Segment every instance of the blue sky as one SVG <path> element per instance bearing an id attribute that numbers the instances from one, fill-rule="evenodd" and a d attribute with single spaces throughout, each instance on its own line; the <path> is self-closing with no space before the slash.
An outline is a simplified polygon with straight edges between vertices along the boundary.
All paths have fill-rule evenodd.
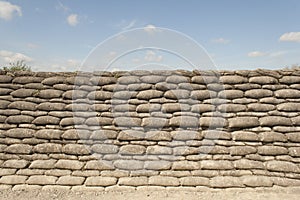
<path id="1" fill-rule="evenodd" d="M 254 69 L 258 68 L 277 69 L 296 64 L 300 64 L 300 0 L 274 0 L 270 1 L 254 0 L 211 0 L 207 1 L 195 0 L 153 0 L 149 1 L 135 0 L 58 0 L 9 0 L 5 1 L 0 0 L 0 64 L 2 65 L 19 60 L 25 60 L 35 71 L 75 71 L 87 59 L 91 52 L 98 44 L 115 35 L 122 36 L 122 31 L 129 31 L 133 29 L 146 27 L 159 30 L 160 27 L 187 35 L 201 45 L 211 58 L 218 69 Z M 171 65 L 177 68 L 189 69 L 176 58 L 165 52 L 146 49 L 139 52 L 124 56 L 116 62 L 112 68 L 130 70 L 134 64 L 135 69 L 147 63 L 156 63 L 160 68 L 167 65 Z M 120 53 L 112 49 L 104 49 L 111 60 Z M 169 44 L 175 44 L 174 39 L 166 37 L 161 41 L 165 47 Z M 194 49 L 186 50 L 181 54 L 197 54 Z M 118 43 L 114 43 L 117 50 Z M 170 33 L 166 32 L 165 36 Z"/>

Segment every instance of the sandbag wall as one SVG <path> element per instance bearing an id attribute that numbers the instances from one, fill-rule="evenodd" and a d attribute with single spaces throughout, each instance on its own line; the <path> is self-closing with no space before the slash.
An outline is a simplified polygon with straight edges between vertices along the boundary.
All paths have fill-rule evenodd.
<path id="1" fill-rule="evenodd" d="M 217 71 L 178 71 L 151 71 L 71 73 L 23 72 L 0 72 L 0 185 L 12 188 L 28 186 L 37 187 L 61 186 L 72 189 L 84 187 L 110 188 L 119 187 L 137 188 L 146 186 L 210 188 L 292 186 L 300 186 L 300 70 L 289 70 Z"/>

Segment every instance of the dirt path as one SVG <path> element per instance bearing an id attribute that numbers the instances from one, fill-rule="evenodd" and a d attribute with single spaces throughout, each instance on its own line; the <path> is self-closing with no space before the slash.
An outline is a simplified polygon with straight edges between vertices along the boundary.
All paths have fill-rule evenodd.
<path id="1" fill-rule="evenodd" d="M 165 199 L 169 200 L 173 199 L 184 200 L 188 199 L 191 200 L 209 200 L 213 199 L 224 200 L 241 200 L 239 199 L 248 200 L 258 199 L 287 200 L 285 199 L 294 200 L 300 200 L 300 188 L 273 188 L 271 189 L 237 189 L 215 190 L 210 190 L 199 192 L 188 191 L 179 189 L 177 190 L 172 190 L 168 191 L 164 190 L 152 191 L 154 190 L 132 191 L 125 191 L 93 192 L 83 192 L 85 191 L 78 192 L 66 190 L 65 191 L 61 190 L 43 191 L 44 190 L 21 191 L 4 190 L 0 191 L 0 199 L 11 200 L 49 200 L 47 199 L 54 200 L 54 199 L 65 200 L 69 199 L 76 200 L 104 199 L 115 200 L 132 200 L 136 199 L 141 200 L 156 200 Z"/>

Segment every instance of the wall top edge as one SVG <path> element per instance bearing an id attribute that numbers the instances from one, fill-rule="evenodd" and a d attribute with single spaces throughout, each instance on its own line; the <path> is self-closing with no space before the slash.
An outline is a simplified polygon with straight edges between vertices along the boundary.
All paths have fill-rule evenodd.
<path id="1" fill-rule="evenodd" d="M 60 76 L 68 77 L 81 76 L 111 76 L 116 77 L 132 75 L 138 76 L 151 75 L 162 75 L 167 76 L 174 75 L 191 76 L 189 77 L 202 75 L 205 76 L 216 76 L 237 75 L 246 77 L 259 76 L 270 76 L 278 78 L 282 76 L 300 76 L 300 68 L 298 69 L 290 69 L 270 70 L 266 69 L 246 70 L 219 70 L 213 71 L 203 70 L 195 70 L 191 71 L 187 70 L 156 70 L 150 71 L 144 70 L 122 71 L 116 71 L 112 72 L 108 71 L 82 72 L 84 71 L 68 72 L 42 72 L 20 71 L 6 71 L 0 70 L 0 75 L 6 75 L 14 77 L 25 76 L 45 77 L 45 78 L 49 77 Z"/>

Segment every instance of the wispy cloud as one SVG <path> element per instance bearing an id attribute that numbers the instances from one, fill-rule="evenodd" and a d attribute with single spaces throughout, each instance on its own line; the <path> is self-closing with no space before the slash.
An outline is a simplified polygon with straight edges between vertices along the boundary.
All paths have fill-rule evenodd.
<path id="1" fill-rule="evenodd" d="M 266 52 L 256 51 L 252 51 L 254 52 L 250 52 L 246 55 L 248 55 L 248 57 L 262 57 L 267 55 L 267 53 Z"/>
<path id="2" fill-rule="evenodd" d="M 11 2 L 4 1 L 0 1 L 0 18 L 1 18 L 7 21 L 12 19 L 15 14 L 19 16 L 22 16 L 22 11 L 20 6 L 9 3 Z"/>
<path id="3" fill-rule="evenodd" d="M 145 61 L 152 62 L 158 62 L 162 61 L 163 58 L 162 55 L 157 55 L 154 51 L 150 50 L 149 49 L 146 53 L 145 58 L 144 56 Z"/>
<path id="4" fill-rule="evenodd" d="M 72 14 L 67 17 L 67 21 L 70 26 L 75 26 L 79 23 L 78 19 L 78 15 L 76 14 Z"/>
<path id="5" fill-rule="evenodd" d="M 226 44 L 230 43 L 230 40 L 222 38 L 218 38 L 210 40 L 214 43 L 219 44 Z"/>
<path id="6" fill-rule="evenodd" d="M 281 41 L 296 42 L 300 42 L 300 32 L 288 32 L 286 33 L 285 33 L 282 35 L 281 36 L 279 39 Z"/>
<path id="7" fill-rule="evenodd" d="M 20 53 L 14 52 L 3 50 L 1 50 L 0 53 L 0 59 L 7 63 L 20 61 L 22 60 L 26 62 L 30 62 L 34 59 L 24 54 Z"/>

